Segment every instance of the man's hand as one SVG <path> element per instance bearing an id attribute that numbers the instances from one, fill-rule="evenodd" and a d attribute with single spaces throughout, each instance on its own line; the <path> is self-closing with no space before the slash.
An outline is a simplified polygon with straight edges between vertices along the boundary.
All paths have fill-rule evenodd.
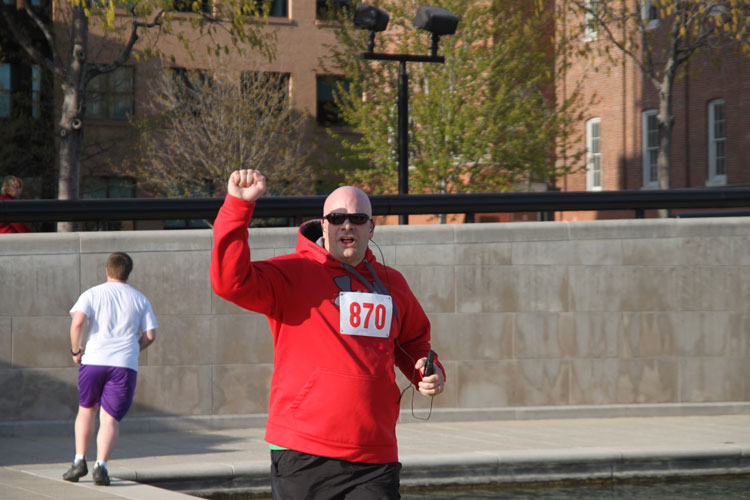
<path id="1" fill-rule="evenodd" d="M 431 375 L 422 378 L 422 379 L 418 384 L 418 389 L 420 393 L 426 396 L 434 396 L 444 392 L 445 377 L 439 366 L 435 363 L 434 368 L 435 372 Z M 423 357 L 417 361 L 415 368 L 421 373 L 426 364 L 427 358 Z"/>
<path id="2" fill-rule="evenodd" d="M 264 194 L 266 190 L 266 179 L 264 175 L 257 170 L 247 169 L 235 171 L 230 175 L 227 188 L 228 194 L 249 202 L 254 202 Z"/>
<path id="3" fill-rule="evenodd" d="M 87 322 L 87 317 L 85 313 L 80 311 L 73 312 L 70 330 L 71 350 L 71 354 L 75 363 L 80 366 L 84 350 L 82 346 L 86 343 L 84 340 L 85 329 Z M 76 352 L 79 354 L 72 354 Z"/>
<path id="4" fill-rule="evenodd" d="M 76 364 L 76 365 L 80 365 L 81 363 L 83 353 L 83 349 L 81 349 L 79 353 L 77 355 L 73 355 L 73 359 Z"/>

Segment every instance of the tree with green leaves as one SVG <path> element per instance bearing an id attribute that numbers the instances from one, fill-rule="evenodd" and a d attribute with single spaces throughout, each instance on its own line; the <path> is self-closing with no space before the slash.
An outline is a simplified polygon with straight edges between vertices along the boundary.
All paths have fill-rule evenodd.
<path id="1" fill-rule="evenodd" d="M 128 171 L 122 172 L 134 176 L 145 190 L 161 196 L 220 196 L 226 192 L 226 180 L 233 170 L 251 167 L 263 170 L 276 195 L 312 194 L 315 190 L 315 177 L 305 162 L 306 156 L 303 142 L 309 117 L 291 108 L 288 75 L 250 70 L 239 75 L 235 68 L 239 66 L 224 56 L 213 61 L 209 70 L 177 70 L 165 67 L 159 76 L 151 80 L 148 98 L 148 113 L 133 120 L 139 133 L 138 143 Z"/>
<path id="2" fill-rule="evenodd" d="M 659 106 L 657 115 L 658 141 L 657 174 L 659 189 L 670 189 L 671 144 L 674 120 L 673 107 L 673 90 L 676 79 L 683 75 L 684 65 L 699 53 L 719 54 L 725 50 L 741 52 L 750 57 L 750 0 L 629 0 L 566 0 L 560 12 L 570 38 L 578 40 L 580 55 L 585 57 L 591 54 L 607 55 L 614 61 L 626 58 L 633 62 L 647 81 L 651 82 L 658 94 Z"/>
<path id="3" fill-rule="evenodd" d="M 572 92 L 566 102 L 556 102 L 554 95 L 555 78 L 564 69 L 556 56 L 567 47 L 556 48 L 554 41 L 554 18 L 541 1 L 496 0 L 485 2 L 444 0 L 435 4 L 456 14 L 460 19 L 456 34 L 439 38 L 439 54 L 445 56 L 445 64 L 408 63 L 409 89 L 409 184 L 411 193 L 469 192 L 517 190 L 533 182 L 554 183 L 554 178 L 582 167 L 579 154 L 563 164 L 554 161 L 556 153 L 561 150 L 580 109 L 580 93 Z M 367 34 L 343 20 L 338 36 L 342 49 L 332 48 L 334 62 L 345 74 L 348 84 L 339 86 L 336 98 L 345 120 L 360 134 L 356 140 L 342 139 L 352 159 L 367 161 L 364 166 L 348 173 L 349 181 L 369 186 L 377 192 L 397 192 L 397 95 L 398 63 L 362 60 Z M 389 29 L 377 37 L 376 51 L 398 53 L 429 54 L 431 34 L 414 29 L 415 5 L 411 2 L 390 1 L 377 4 L 390 13 Z"/>
<path id="4" fill-rule="evenodd" d="M 33 21 L 31 30 L 17 25 L 12 14 L 0 8 L 0 28 L 7 30 L 32 59 L 53 75 L 61 92 L 56 115 L 58 122 L 55 133 L 58 144 L 58 199 L 79 199 L 80 162 L 87 105 L 86 88 L 95 77 L 114 71 L 134 58 L 144 58 L 160 51 L 158 42 L 166 36 L 173 36 L 190 51 L 200 47 L 218 54 L 234 48 L 254 48 L 270 58 L 273 54 L 273 38 L 261 29 L 264 17 L 270 7 L 270 0 L 228 0 L 219 2 L 176 0 L 143 0 L 136 2 L 121 0 L 53 0 L 54 7 L 34 7 L 31 1 L 23 1 L 25 13 Z M 57 230 L 71 231 L 76 227 L 72 222 L 60 222 Z M 175 14 L 188 10 L 189 16 Z"/>

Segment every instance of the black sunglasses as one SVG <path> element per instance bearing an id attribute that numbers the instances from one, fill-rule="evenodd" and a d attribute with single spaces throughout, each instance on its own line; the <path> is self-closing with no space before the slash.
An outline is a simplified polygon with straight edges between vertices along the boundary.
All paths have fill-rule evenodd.
<path id="1" fill-rule="evenodd" d="M 347 218 L 353 224 L 357 225 L 361 225 L 366 223 L 370 220 L 370 216 L 365 213 L 329 213 L 323 217 L 330 223 L 336 225 L 342 225 Z"/>

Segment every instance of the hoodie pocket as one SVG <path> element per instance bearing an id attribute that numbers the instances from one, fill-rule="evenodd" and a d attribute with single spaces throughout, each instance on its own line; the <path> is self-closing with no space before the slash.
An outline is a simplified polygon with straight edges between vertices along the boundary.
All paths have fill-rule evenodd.
<path id="1" fill-rule="evenodd" d="M 290 407 L 298 431 L 325 441 L 381 447 L 395 446 L 395 426 L 399 410 L 398 402 L 399 390 L 392 380 L 364 375 L 351 374 L 322 369 L 318 369 L 310 377 Z"/>

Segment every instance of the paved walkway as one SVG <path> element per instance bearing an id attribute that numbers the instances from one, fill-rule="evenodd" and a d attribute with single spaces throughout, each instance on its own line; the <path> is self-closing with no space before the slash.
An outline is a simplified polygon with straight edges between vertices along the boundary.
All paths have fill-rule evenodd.
<path id="1" fill-rule="evenodd" d="M 406 423 L 398 425 L 403 486 L 500 481 L 508 482 L 624 478 L 676 475 L 750 474 L 750 415 L 707 416 L 499 421 Z M 123 435 L 109 464 L 113 482 L 110 487 L 94 487 L 90 474 L 76 484 L 61 481 L 61 475 L 68 467 L 73 455 L 72 433 L 66 436 L 0 437 L 0 500 L 111 500 L 115 499 L 148 500 L 186 500 L 192 496 L 158 488 L 180 486 L 186 493 L 197 493 L 219 487 L 268 491 L 269 454 L 261 427 L 227 430 L 140 433 Z M 89 455 L 90 469 L 94 455 L 93 449 Z"/>

